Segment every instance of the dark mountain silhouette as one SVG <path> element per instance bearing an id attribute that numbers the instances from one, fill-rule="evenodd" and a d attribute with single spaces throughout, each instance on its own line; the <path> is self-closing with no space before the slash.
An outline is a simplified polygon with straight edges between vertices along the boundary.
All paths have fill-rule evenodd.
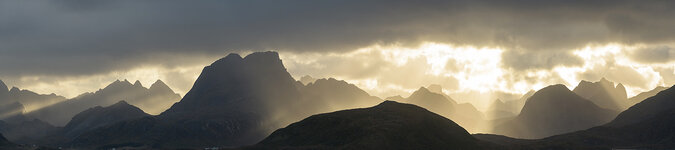
<path id="1" fill-rule="evenodd" d="M 478 130 L 483 119 L 483 114 L 479 111 L 472 105 L 468 103 L 459 104 L 448 96 L 441 93 L 432 92 L 426 88 L 422 87 L 416 91 L 403 101 L 409 103 L 414 104 L 427 109 L 438 114 L 451 119 L 455 121 L 470 131 Z"/>
<path id="2" fill-rule="evenodd" d="M 326 79 L 304 86 L 292 78 L 283 65 L 276 52 L 255 52 L 243 58 L 237 54 L 231 54 L 204 68 L 201 74 L 191 89 L 180 102 L 174 104 L 171 108 L 157 116 L 147 117 L 121 122 L 105 128 L 101 128 L 85 133 L 73 140 L 70 144 L 77 147 L 92 148 L 130 146 L 148 146 L 156 148 L 200 148 L 212 146 L 240 146 L 253 144 L 261 140 L 274 130 L 311 115 L 332 110 L 346 109 L 340 107 L 353 107 L 362 105 L 351 99 L 364 99 L 382 101 L 371 96 L 354 86 L 345 82 L 332 79 Z"/>
<path id="3" fill-rule="evenodd" d="M 562 149 L 562 147 L 569 149 L 671 149 L 675 147 L 675 131 L 673 127 L 675 127 L 675 88 L 671 87 L 631 107 L 617 116 L 613 121 L 605 125 L 596 127 L 586 130 L 567 134 L 559 135 L 548 138 L 527 143 L 525 144 L 538 149 Z"/>
<path id="4" fill-rule="evenodd" d="M 1 80 L 0 81 L 0 100 L 6 100 L 9 95 L 9 90 L 6 84 Z"/>
<path id="5" fill-rule="evenodd" d="M 568 89 L 563 85 L 558 84 L 546 87 L 538 91 L 528 99 L 520 114 L 516 117 L 495 126 L 494 131 L 497 134 L 501 134 L 513 137 L 522 138 L 541 138 L 558 134 L 587 129 L 596 126 L 609 122 L 615 116 L 616 112 L 606 109 L 601 108 L 590 101 L 577 95 Z"/>
<path id="6" fill-rule="evenodd" d="M 474 138 L 464 129 L 452 121 L 418 106 L 390 101 L 386 101 L 374 107 L 339 111 L 331 113 L 314 115 L 276 131 L 256 145 L 248 148 L 255 149 L 378 149 L 483 149 L 489 146 Z"/>
<path id="7" fill-rule="evenodd" d="M 260 140 L 277 128 L 287 124 L 294 120 L 299 120 L 299 116 L 310 115 L 302 113 L 307 106 L 297 104 L 302 101 L 300 93 L 296 86 L 296 82 L 285 69 L 276 52 L 258 52 L 249 55 L 244 58 L 236 54 L 231 54 L 204 68 L 201 74 L 191 89 L 180 102 L 173 105 L 170 109 L 155 117 L 147 117 L 119 123 L 107 128 L 86 133 L 72 141 L 73 145 L 83 147 L 99 147 L 123 145 L 149 145 L 159 148 L 198 148 L 212 146 L 238 146 L 252 144 Z"/>
<path id="8" fill-rule="evenodd" d="M 91 108 L 79 113 L 73 117 L 71 121 L 64 127 L 62 131 L 64 136 L 68 138 L 73 138 L 79 135 L 84 132 L 108 125 L 110 125 L 121 121 L 135 119 L 150 116 L 142 110 L 124 101 L 119 102 L 114 104 L 106 107 L 99 106 Z"/>
<path id="9" fill-rule="evenodd" d="M 308 75 L 304 75 L 306 76 L 302 76 L 299 81 L 300 82 L 304 85 L 307 85 L 316 81 L 317 80 L 319 80 Z"/>
<path id="10" fill-rule="evenodd" d="M 5 119 L 0 122 L 0 132 L 10 140 L 18 143 L 27 144 L 34 144 L 34 141 L 41 139 L 56 132 L 58 129 L 50 124 L 45 122 L 38 119 L 30 118 L 20 114 Z"/>
<path id="11" fill-rule="evenodd" d="M 52 93 L 47 95 L 45 94 L 38 94 L 34 92 L 26 90 L 22 90 L 14 86 L 10 91 L 7 87 L 4 82 L 0 81 L 0 106 L 5 105 L 9 105 L 16 102 L 21 103 L 26 111 L 30 111 L 44 107 L 61 101 L 65 100 L 66 98 Z M 0 112 L 7 111 L 0 108 Z"/>
<path id="12" fill-rule="evenodd" d="M 580 96 L 592 101 L 594 103 L 602 108 L 614 110 L 618 112 L 624 110 L 628 107 L 630 103 L 627 99 L 626 91 L 624 86 L 620 83 L 616 86 L 614 86 L 614 83 L 603 78 L 597 82 L 590 82 L 582 80 L 578 85 L 573 91 Z"/>
<path id="13" fill-rule="evenodd" d="M 69 122 L 74 115 L 89 108 L 99 106 L 106 106 L 111 105 L 121 100 L 123 100 L 146 111 L 156 114 L 165 110 L 172 104 L 180 99 L 180 96 L 172 91 L 166 84 L 159 80 L 157 81 L 148 89 L 144 87 L 138 82 L 134 85 L 126 80 L 122 81 L 117 80 L 104 88 L 99 90 L 94 93 L 86 93 L 71 99 L 54 104 L 26 114 L 31 117 L 37 118 L 58 126 L 62 126 Z"/>
<path id="14" fill-rule="evenodd" d="M 15 149 L 19 146 L 15 144 L 6 139 L 1 133 L 0 135 L 0 149 Z"/>
<path id="15" fill-rule="evenodd" d="M 649 91 L 645 92 L 643 92 L 637 95 L 630 98 L 629 99 L 629 105 L 631 106 L 640 102 L 641 102 L 646 99 L 650 97 L 654 96 L 661 91 L 668 89 L 666 88 L 668 87 L 658 86 L 657 87 Z"/>
<path id="16" fill-rule="evenodd" d="M 618 127 L 633 124 L 647 120 L 653 118 L 658 115 L 671 110 L 675 110 L 675 88 L 672 87 L 667 89 L 660 92 L 654 96 L 648 98 L 641 102 L 636 104 L 625 111 L 621 112 L 614 120 L 606 125 L 611 126 Z"/>

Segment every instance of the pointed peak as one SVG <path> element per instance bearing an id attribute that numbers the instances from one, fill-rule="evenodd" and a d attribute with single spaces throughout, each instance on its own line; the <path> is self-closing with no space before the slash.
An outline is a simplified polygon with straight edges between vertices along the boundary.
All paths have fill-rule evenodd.
<path id="1" fill-rule="evenodd" d="M 124 100 L 121 100 L 116 103 L 110 106 L 118 106 L 127 105 L 131 105 L 129 103 Z"/>
<path id="2" fill-rule="evenodd" d="M 621 84 L 623 83 L 618 83 L 619 84 L 615 87 L 617 88 L 626 90 L 625 89 L 624 85 Z"/>
<path id="3" fill-rule="evenodd" d="M 415 93 L 419 93 L 417 92 L 424 93 L 431 93 L 431 91 L 424 87 L 420 87 L 419 89 L 414 92 Z"/>
<path id="4" fill-rule="evenodd" d="M 14 93 L 15 92 L 20 92 L 21 90 L 20 89 L 16 87 L 12 87 L 10 90 L 10 92 Z"/>
<path id="5" fill-rule="evenodd" d="M 136 80 L 133 85 L 136 86 L 143 87 L 140 81 L 138 80 Z"/>
<path id="6" fill-rule="evenodd" d="M 151 90 L 149 91 L 168 91 L 172 93 L 173 93 L 173 90 L 166 84 L 161 80 L 157 80 L 156 82 L 151 85 L 149 89 Z"/>

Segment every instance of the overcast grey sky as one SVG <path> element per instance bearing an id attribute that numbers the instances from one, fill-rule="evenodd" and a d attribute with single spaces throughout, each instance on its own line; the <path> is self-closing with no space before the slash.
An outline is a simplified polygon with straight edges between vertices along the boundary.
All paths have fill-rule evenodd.
<path id="1" fill-rule="evenodd" d="M 611 76 L 612 69 L 642 73 L 645 65 L 652 65 L 650 72 L 659 76 L 643 77 L 645 81 L 640 86 L 637 80 L 632 86 L 647 89 L 657 85 L 674 84 L 673 69 L 675 34 L 675 1 L 580 0 L 576 1 L 550 0 L 481 1 L 471 0 L 423 0 L 419 1 L 399 0 L 371 0 L 323 1 L 301 0 L 280 1 L 238 0 L 218 1 L 214 0 L 198 1 L 166 0 L 158 1 L 114 0 L 36 1 L 8 0 L 0 2 L 0 79 L 18 86 L 41 88 L 43 92 L 54 87 L 84 85 L 84 79 L 101 83 L 88 83 L 78 91 L 97 88 L 115 78 L 146 76 L 153 73 L 138 73 L 139 68 L 156 68 L 154 77 L 163 78 L 180 91 L 186 91 L 200 67 L 231 52 L 247 53 L 253 51 L 277 50 L 288 58 L 301 56 L 326 57 L 330 54 L 345 55 L 375 45 L 394 47 L 418 48 L 429 42 L 460 46 L 500 48 L 499 67 L 512 75 L 499 77 L 514 82 L 533 79 L 520 74 L 537 70 L 552 72 L 557 66 L 582 67 L 589 61 L 572 52 L 590 46 L 602 47 L 606 45 L 617 44 L 632 49 L 619 52 L 622 57 L 630 58 L 630 64 L 641 64 L 640 67 L 623 64 L 613 64 L 615 55 L 603 57 L 606 64 L 598 67 L 610 69 L 598 73 L 589 68 L 573 79 L 597 80 L 602 76 Z M 332 69 L 306 69 L 298 62 L 288 59 L 285 63 L 298 63 L 290 70 L 293 75 L 307 74 L 326 77 L 334 74 L 355 81 L 377 80 L 381 83 L 394 83 L 394 78 L 380 76 L 362 71 Z M 311 65 L 334 66 L 336 62 L 321 61 Z M 440 63 L 420 59 L 420 64 Z M 354 61 L 356 57 L 348 57 L 342 61 Z M 438 82 L 452 80 L 464 80 L 439 78 Z M 443 63 L 446 67 L 460 64 Z M 612 77 L 617 81 L 628 77 Z M 412 85 L 405 85 L 401 89 L 410 89 Z M 549 82 L 564 82 L 562 79 Z M 63 80 L 74 80 L 67 83 Z"/>

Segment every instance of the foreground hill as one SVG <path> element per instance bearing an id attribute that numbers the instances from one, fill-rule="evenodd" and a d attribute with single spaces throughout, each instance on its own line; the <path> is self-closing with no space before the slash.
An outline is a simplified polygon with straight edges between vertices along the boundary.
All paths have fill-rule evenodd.
<path id="1" fill-rule="evenodd" d="M 77 114 L 89 108 L 99 106 L 109 106 L 121 100 L 123 100 L 142 109 L 151 113 L 157 114 L 167 109 L 172 104 L 180 99 L 180 96 L 172 91 L 166 84 L 159 80 L 154 83 L 150 88 L 145 88 L 138 81 L 134 84 L 131 84 L 128 80 L 121 81 L 117 80 L 110 84 L 104 88 L 93 93 L 86 93 L 72 99 L 60 102 L 53 105 L 36 110 L 27 114 L 29 116 L 43 120 L 57 126 L 63 126 L 70 121 L 71 118 Z"/>
<path id="2" fill-rule="evenodd" d="M 369 149 L 483 149 L 490 146 L 474 138 L 464 129 L 452 121 L 418 106 L 390 101 L 386 101 L 374 107 L 339 111 L 331 113 L 314 115 L 276 131 L 256 145 L 248 148 L 257 149 Z"/>
<path id="3" fill-rule="evenodd" d="M 520 114 L 516 117 L 495 126 L 495 133 L 520 138 L 541 138 L 554 135 L 586 129 L 607 123 L 615 116 L 616 112 L 606 109 L 601 108 L 590 101 L 575 94 L 564 86 L 559 84 L 546 87 L 538 91 L 528 99 Z"/>

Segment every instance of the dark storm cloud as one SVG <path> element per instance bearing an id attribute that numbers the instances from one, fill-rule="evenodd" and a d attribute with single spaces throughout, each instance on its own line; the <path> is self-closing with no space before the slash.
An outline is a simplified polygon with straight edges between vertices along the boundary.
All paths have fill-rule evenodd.
<path id="1" fill-rule="evenodd" d="M 139 64 L 178 63 L 175 59 L 187 55 L 206 56 L 190 58 L 201 59 L 208 57 L 223 56 L 228 52 L 243 50 L 273 50 L 303 52 L 310 51 L 347 51 L 377 43 L 388 44 L 416 45 L 423 41 L 446 42 L 460 45 L 495 46 L 522 51 L 557 51 L 580 47 L 586 44 L 614 42 L 635 43 L 672 42 L 675 38 L 675 12 L 674 1 L 553 1 L 539 0 L 501 1 L 438 1 L 434 0 L 420 1 L 397 0 L 391 1 L 300 1 L 259 1 L 255 0 L 229 1 L 90 1 L 86 0 L 66 1 L 0 1 L 0 76 L 43 74 L 93 74 L 113 70 L 127 69 Z M 544 66 L 537 64 L 507 63 L 515 67 Z M 164 56 L 158 60 L 157 54 Z"/>
<path id="2" fill-rule="evenodd" d="M 633 60 L 637 61 L 637 62 L 650 64 L 651 63 L 667 63 L 675 60 L 675 49 L 672 48 L 667 46 L 658 46 L 654 47 L 649 47 L 636 50 L 630 55 Z"/>

